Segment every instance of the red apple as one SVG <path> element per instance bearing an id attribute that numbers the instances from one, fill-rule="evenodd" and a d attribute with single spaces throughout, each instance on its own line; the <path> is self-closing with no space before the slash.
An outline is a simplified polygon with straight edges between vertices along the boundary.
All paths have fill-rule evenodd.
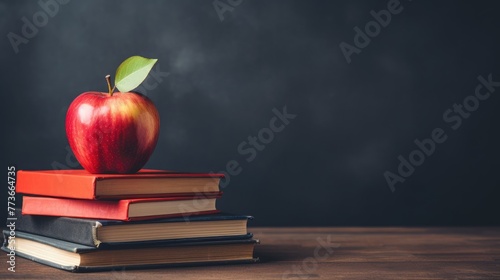
<path id="1" fill-rule="evenodd" d="M 131 92 L 122 93 L 109 91 L 109 93 L 97 92 L 85 92 L 78 96 L 71 104 L 67 111 L 65 127 L 67 136 L 70 146 L 79 162 L 89 173 L 132 173 L 136 172 L 145 165 L 152 153 L 157 143 L 159 132 L 159 113 L 150 99 L 143 95 Z"/>

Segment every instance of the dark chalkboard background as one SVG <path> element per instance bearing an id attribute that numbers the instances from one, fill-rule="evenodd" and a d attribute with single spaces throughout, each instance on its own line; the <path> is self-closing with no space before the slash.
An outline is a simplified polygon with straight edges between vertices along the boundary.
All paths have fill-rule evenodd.
<path id="1" fill-rule="evenodd" d="M 37 1 L 0 1 L 0 47 L 2 102 L 2 167 L 14 165 L 19 169 L 50 169 L 56 166 L 76 167 L 67 149 L 64 122 L 67 107 L 78 94 L 91 90 L 106 91 L 104 75 L 113 73 L 121 61 L 134 54 L 159 59 L 158 76 L 148 78 L 147 94 L 157 106 L 161 116 L 161 130 L 158 145 L 146 167 L 190 171 L 224 171 L 228 162 L 235 159 L 243 169 L 239 175 L 230 177 L 218 206 L 223 210 L 256 216 L 253 225 L 279 226 L 372 225 L 500 225 L 499 124 L 500 87 L 482 102 L 473 97 L 480 76 L 500 81 L 499 5 L 494 1 L 401 1 L 389 24 L 378 32 L 365 47 L 352 54 L 348 63 L 339 46 L 343 42 L 354 46 L 355 26 L 377 33 L 370 11 L 379 11 L 396 2 L 390 1 L 219 1 L 219 15 L 211 1 L 74 1 L 58 5 L 58 11 L 45 18 Z M 447 137 L 404 182 L 397 182 L 392 192 L 384 176 L 384 172 L 398 173 L 399 154 L 406 159 L 417 147 L 414 141 L 429 138 L 435 128 L 441 128 Z M 280 111 L 285 107 L 295 118 L 249 161 L 250 154 L 240 154 L 238 145 L 268 126 L 274 115 L 273 107 Z M 9 40 L 13 35 L 22 36 L 23 18 L 41 25 L 34 36 L 18 46 L 18 53 Z M 465 99 L 472 110 L 456 129 L 458 113 L 450 113 L 448 123 L 442 115 Z M 0 213 L 5 220 L 7 200 L 4 188 Z"/>

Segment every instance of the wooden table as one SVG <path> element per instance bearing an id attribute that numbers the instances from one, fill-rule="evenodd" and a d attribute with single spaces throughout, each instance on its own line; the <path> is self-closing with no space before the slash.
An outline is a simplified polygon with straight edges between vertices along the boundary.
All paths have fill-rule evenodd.
<path id="1" fill-rule="evenodd" d="M 256 249 L 255 256 L 260 257 L 262 262 L 255 264 L 195 267 L 184 267 L 77 274 L 58 270 L 20 258 L 16 258 L 16 273 L 8 272 L 5 252 L 1 252 L 0 262 L 2 267 L 0 279 L 121 279 L 125 280 L 160 279 L 346 279 L 500 279 L 500 228 L 416 228 L 251 228 L 256 237 L 262 241 Z"/>

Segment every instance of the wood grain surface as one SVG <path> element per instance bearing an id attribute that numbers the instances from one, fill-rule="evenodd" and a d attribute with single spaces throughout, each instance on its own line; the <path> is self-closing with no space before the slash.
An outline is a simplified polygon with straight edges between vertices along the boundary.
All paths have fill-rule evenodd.
<path id="1" fill-rule="evenodd" d="M 0 254 L 1 267 L 0 279 L 122 279 L 126 280 L 139 279 L 361 279 L 500 279 L 500 228 L 422 228 L 418 227 L 408 228 L 347 228 L 338 227 L 334 228 L 254 228 L 250 229 L 261 242 L 256 248 L 254 255 L 260 258 L 261 262 L 254 264 L 164 268 L 145 270 L 130 270 L 90 273 L 71 273 L 32 262 L 18 257 L 16 261 L 16 273 L 8 271 L 7 257 L 5 251 Z"/>

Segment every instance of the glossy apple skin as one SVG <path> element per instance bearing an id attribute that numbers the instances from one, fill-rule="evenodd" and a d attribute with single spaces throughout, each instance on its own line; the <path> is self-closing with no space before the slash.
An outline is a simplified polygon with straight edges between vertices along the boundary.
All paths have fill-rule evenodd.
<path id="1" fill-rule="evenodd" d="M 157 143 L 159 132 L 159 115 L 156 108 L 149 98 L 137 93 L 124 93 L 116 92 L 111 97 L 108 93 L 94 92 L 85 92 L 78 96 L 71 104 L 68 109 L 65 123 L 66 133 L 70 146 L 80 164 L 89 172 L 94 174 L 113 173 L 135 173 L 146 164 Z"/>

